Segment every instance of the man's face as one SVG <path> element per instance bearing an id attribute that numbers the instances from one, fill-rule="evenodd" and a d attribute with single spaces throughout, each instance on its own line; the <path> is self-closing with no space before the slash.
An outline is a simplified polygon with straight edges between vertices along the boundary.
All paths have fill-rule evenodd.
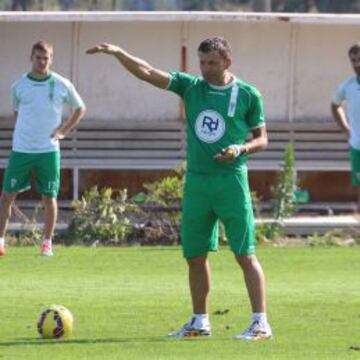
<path id="1" fill-rule="evenodd" d="M 215 50 L 207 53 L 198 52 L 201 73 L 205 81 L 215 84 L 224 77 L 224 74 L 231 64 L 231 60 L 223 57 L 218 51 Z"/>
<path id="2" fill-rule="evenodd" d="M 52 51 L 49 50 L 45 51 L 39 50 L 35 50 L 32 55 L 31 57 L 32 67 L 32 71 L 39 74 L 46 75 L 49 73 L 50 67 L 52 63 Z"/>
<path id="3" fill-rule="evenodd" d="M 356 73 L 357 76 L 360 77 L 360 51 L 356 52 L 358 53 L 353 53 L 349 55 L 349 58 L 355 73 Z"/>

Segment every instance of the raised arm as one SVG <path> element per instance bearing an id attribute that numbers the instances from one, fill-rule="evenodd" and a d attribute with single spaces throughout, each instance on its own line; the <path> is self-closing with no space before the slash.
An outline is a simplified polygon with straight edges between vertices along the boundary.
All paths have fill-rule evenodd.
<path id="1" fill-rule="evenodd" d="M 93 54 L 102 53 L 115 56 L 120 63 L 131 73 L 138 78 L 151 84 L 159 88 L 163 89 L 167 88 L 170 80 L 170 76 L 167 72 L 157 69 L 153 67 L 145 61 L 130 54 L 118 46 L 106 43 L 102 43 L 91 48 L 86 51 L 87 54 Z"/>

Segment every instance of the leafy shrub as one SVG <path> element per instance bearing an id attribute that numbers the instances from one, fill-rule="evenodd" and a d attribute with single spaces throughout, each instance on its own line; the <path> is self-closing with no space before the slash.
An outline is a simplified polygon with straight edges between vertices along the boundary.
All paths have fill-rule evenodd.
<path id="1" fill-rule="evenodd" d="M 166 177 L 158 181 L 144 184 L 144 187 L 147 191 L 145 203 L 147 207 L 145 205 L 144 210 L 148 210 L 148 215 L 160 215 L 172 223 L 179 223 L 181 218 L 181 202 L 183 195 L 183 191 L 184 179 L 176 175 L 171 177 Z M 158 211 L 162 209 L 165 211 Z"/>
<path id="2" fill-rule="evenodd" d="M 312 234 L 314 235 L 309 236 L 307 240 L 307 244 L 312 247 L 325 246 L 337 246 L 335 247 L 344 246 L 355 246 L 359 245 L 358 241 L 344 232 L 340 230 L 333 230 L 335 231 L 330 231 L 324 234 L 320 235 L 317 233 Z"/>
<path id="3" fill-rule="evenodd" d="M 183 197 L 183 191 L 185 175 L 185 164 L 182 164 L 174 168 L 175 175 L 166 177 L 160 180 L 150 183 L 146 183 L 142 186 L 147 190 L 145 202 L 149 204 L 155 204 L 165 206 L 172 206 L 176 205 L 180 206 L 181 201 Z"/>
<path id="4" fill-rule="evenodd" d="M 138 212 L 139 208 L 128 200 L 127 190 L 114 190 L 110 188 L 105 188 L 100 190 L 95 186 L 85 193 L 81 199 L 73 202 L 74 213 L 70 221 L 68 235 L 70 243 L 80 242 L 88 245 L 97 241 L 103 244 L 111 244 L 115 245 L 122 244 L 126 241 L 126 236 L 130 233 L 132 226 L 130 218 L 130 214 Z"/>
<path id="5" fill-rule="evenodd" d="M 294 192 L 296 188 L 296 179 L 295 160 L 294 149 L 293 144 L 290 143 L 285 147 L 284 162 L 282 165 L 282 170 L 279 172 L 276 184 L 272 191 L 272 195 L 274 208 L 273 213 L 273 218 L 277 221 L 281 221 L 286 218 L 290 217 L 294 211 Z"/>
<path id="6" fill-rule="evenodd" d="M 265 242 L 276 239 L 283 234 L 283 220 L 291 216 L 294 212 L 295 207 L 294 206 L 295 199 L 294 198 L 294 192 L 296 188 L 296 180 L 295 157 L 293 144 L 289 143 L 285 148 L 284 159 L 281 170 L 278 174 L 276 183 L 271 192 L 273 208 L 273 215 L 272 213 L 273 222 L 269 223 L 265 223 L 257 226 L 256 231 L 256 238 L 259 243 Z"/>
<path id="7" fill-rule="evenodd" d="M 256 243 L 259 244 L 263 244 L 268 243 L 276 239 L 280 236 L 279 228 L 278 227 L 273 225 L 273 223 L 261 223 L 256 225 L 255 233 Z"/>
<path id="8" fill-rule="evenodd" d="M 185 162 L 174 169 L 176 174 L 150 183 L 146 183 L 142 186 L 146 189 L 146 193 L 140 193 L 135 195 L 132 199 L 141 206 L 146 217 L 146 221 L 139 227 L 136 227 L 130 237 L 130 242 L 141 242 L 141 244 L 165 244 L 167 245 L 179 243 L 179 231 L 181 219 L 181 201 L 183 196 L 183 192 L 185 171 Z"/>

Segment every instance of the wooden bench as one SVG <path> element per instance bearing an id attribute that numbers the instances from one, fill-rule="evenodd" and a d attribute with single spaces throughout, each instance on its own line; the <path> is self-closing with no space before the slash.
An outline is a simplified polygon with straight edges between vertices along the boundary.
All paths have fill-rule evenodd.
<path id="1" fill-rule="evenodd" d="M 183 126 L 181 122 L 170 121 L 164 122 L 140 122 L 98 121 L 84 120 L 72 133 L 70 137 L 61 143 L 62 155 L 62 167 L 71 169 L 73 173 L 73 198 L 78 199 L 79 179 L 79 171 L 86 169 L 127 169 L 148 170 L 171 169 L 183 161 L 185 155 Z"/>
<path id="2" fill-rule="evenodd" d="M 249 169 L 256 170 L 270 170 L 279 169 L 283 161 L 285 147 L 289 143 L 293 143 L 295 151 L 296 169 L 299 171 L 350 171 L 347 139 L 334 121 L 330 121 L 319 122 L 299 121 L 294 123 L 284 122 L 272 122 L 268 123 L 267 128 L 269 140 L 269 144 L 266 151 L 257 153 L 252 155 L 249 160 Z"/>
<path id="3" fill-rule="evenodd" d="M 68 137 L 61 141 L 61 152 L 62 156 L 61 165 L 63 169 L 71 169 L 73 174 L 73 199 L 77 199 L 79 195 L 79 172 L 83 169 L 135 169 L 148 170 L 171 169 L 184 160 L 185 156 L 184 134 L 183 123 L 174 121 L 154 122 L 139 122 L 101 121 L 83 120 L 79 125 Z M 11 147 L 13 128 L 13 121 L 1 121 L 0 144 L 0 168 L 5 168 Z"/>
<path id="4" fill-rule="evenodd" d="M 165 121 L 159 122 L 147 121 L 140 122 L 136 121 L 128 122 L 115 121 L 83 120 L 77 128 L 70 136 L 61 142 L 62 156 L 62 168 L 72 170 L 73 176 L 73 199 L 77 199 L 79 195 L 79 172 L 84 169 L 129 169 L 148 170 L 171 169 L 185 159 L 185 141 L 184 124 L 179 121 Z M 290 142 L 294 144 L 297 170 L 302 171 L 349 171 L 348 150 L 346 139 L 333 121 L 327 122 L 297 122 L 293 124 L 286 122 L 268 122 L 269 145 L 267 150 L 251 155 L 249 159 L 249 170 L 279 170 L 283 161 L 285 147 Z M 8 120 L 1 120 L 0 141 L 0 168 L 5 168 L 11 147 L 11 142 L 13 130 L 13 122 Z"/>

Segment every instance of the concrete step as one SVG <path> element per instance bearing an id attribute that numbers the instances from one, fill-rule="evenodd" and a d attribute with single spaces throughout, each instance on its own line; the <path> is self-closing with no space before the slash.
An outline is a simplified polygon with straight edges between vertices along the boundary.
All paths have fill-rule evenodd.
<path id="1" fill-rule="evenodd" d="M 332 231 L 339 230 L 354 233 L 360 233 L 360 224 L 359 217 L 355 215 L 341 215 L 337 216 L 313 216 L 309 217 L 305 216 L 294 217 L 284 220 L 283 224 L 284 228 L 284 234 L 291 236 L 304 236 L 316 233 L 320 235 Z M 256 222 L 258 224 L 274 222 L 272 219 L 257 219 Z"/>
<path id="2" fill-rule="evenodd" d="M 290 236 L 304 236 L 316 233 L 320 235 L 330 231 L 339 230 L 360 234 L 360 224 L 359 217 L 355 215 L 342 215 L 340 216 L 313 216 L 309 217 L 305 216 L 294 217 L 284 220 L 283 224 L 284 228 L 284 234 Z M 8 230 L 17 232 L 32 229 L 34 225 L 32 224 L 24 224 L 17 222 L 13 222 L 8 225 Z M 68 224 L 64 222 L 61 222 L 56 225 L 56 231 L 64 231 L 68 229 Z M 256 219 L 256 224 L 272 223 L 274 219 L 264 219 Z M 37 223 L 36 228 L 43 228 L 43 223 Z"/>
<path id="3" fill-rule="evenodd" d="M 28 223 L 12 222 L 8 224 L 7 230 L 16 232 L 29 230 L 36 229 L 41 229 L 45 226 L 43 225 L 45 224 L 41 223 L 32 224 Z M 68 229 L 68 224 L 66 223 L 57 223 L 55 229 L 57 231 L 64 231 Z"/>
<path id="4" fill-rule="evenodd" d="M 296 204 L 295 207 L 297 213 L 310 212 L 317 212 L 321 214 L 331 215 L 341 213 L 357 213 L 357 203 L 349 201 L 347 202 L 315 202 L 313 201 L 306 204 Z M 40 201 L 34 200 L 17 200 L 16 204 L 20 209 L 31 210 L 40 204 Z M 72 201 L 66 200 L 58 200 L 59 209 L 61 210 L 70 211 L 72 207 Z M 259 210 L 266 212 L 271 212 L 272 205 L 269 201 L 264 201 L 259 204 Z M 156 210 L 163 210 L 167 208 L 163 206 L 154 206 L 148 205 L 144 207 L 152 207 Z M 175 206 L 170 208 L 173 210 L 179 209 L 180 207 Z"/>

